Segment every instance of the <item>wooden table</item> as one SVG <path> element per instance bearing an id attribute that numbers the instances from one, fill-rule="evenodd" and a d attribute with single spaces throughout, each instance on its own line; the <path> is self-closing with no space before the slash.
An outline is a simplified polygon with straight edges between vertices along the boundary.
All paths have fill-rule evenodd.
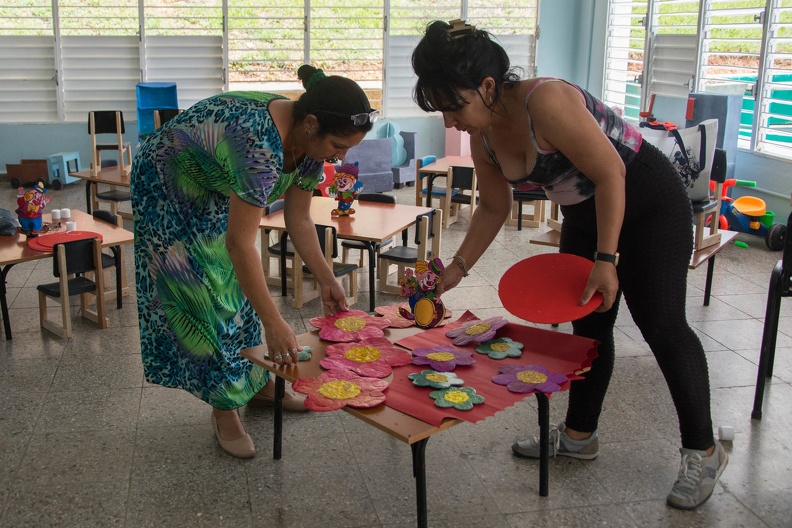
<path id="1" fill-rule="evenodd" d="M 433 186 L 434 178 L 442 176 L 447 176 L 449 168 L 453 166 L 474 168 L 472 156 L 446 156 L 418 169 L 420 173 L 425 173 L 427 184 L 426 206 L 431 208 L 431 190 Z M 416 183 L 416 196 L 419 197 L 422 191 L 424 178 L 420 178 Z"/>
<path id="2" fill-rule="evenodd" d="M 131 179 L 129 174 L 122 172 L 118 166 L 109 166 L 101 169 L 96 176 L 92 175 L 90 170 L 81 171 L 69 173 L 70 176 L 86 180 L 86 209 L 88 213 L 92 213 L 93 209 L 98 209 L 98 202 L 96 198 L 98 184 L 106 184 L 115 187 L 124 187 L 129 188 L 131 185 Z"/>
<path id="3" fill-rule="evenodd" d="M 344 407 L 344 411 L 409 445 L 412 452 L 413 475 L 416 481 L 417 526 L 423 528 L 428 527 L 427 493 L 426 488 L 425 455 L 426 446 L 430 437 L 463 422 L 457 419 L 446 418 L 440 426 L 435 426 L 389 407 L 387 402 L 372 408 L 360 409 Z M 264 345 L 241 351 L 242 356 L 263 367 L 275 375 L 276 388 L 275 397 L 273 459 L 280 459 L 282 455 L 282 399 L 285 393 L 285 382 L 307 377 L 317 377 L 326 370 L 320 366 L 320 362 L 325 356 L 325 350 L 332 343 L 319 339 L 318 330 L 299 335 L 297 339 L 299 346 L 311 346 L 313 350 L 311 359 L 293 366 L 280 366 L 266 359 L 266 346 Z M 549 401 L 548 395 L 536 392 L 539 405 L 540 445 L 540 496 L 549 495 Z M 387 329 L 384 336 L 393 342 L 422 331 L 419 327 L 413 327 L 404 329 Z"/>
<path id="4" fill-rule="evenodd" d="M 711 288 L 716 254 L 733 240 L 736 236 L 737 232 L 725 230 L 719 230 L 721 237 L 720 243 L 709 246 L 700 250 L 694 250 L 691 256 L 691 260 L 688 267 L 692 270 L 697 268 L 705 262 L 708 264 L 705 285 L 704 306 L 709 306 L 711 294 Z M 552 230 L 530 240 L 530 243 L 553 247 L 559 247 L 560 243 L 560 231 Z"/>
<path id="5" fill-rule="evenodd" d="M 27 238 L 22 234 L 16 234 L 11 236 L 0 237 L 0 307 L 7 341 L 12 339 L 7 299 L 6 278 L 9 271 L 14 265 L 31 261 L 52 258 L 52 253 L 36 251 L 29 248 L 26 242 Z M 71 209 L 71 220 L 75 221 L 78 230 L 95 232 L 103 236 L 102 247 L 108 247 L 132 243 L 134 239 L 133 233 L 120 227 L 94 219 L 91 215 L 78 210 Z M 51 214 L 45 214 L 42 218 L 44 223 L 51 222 Z M 66 229 L 61 227 L 60 232 Z"/>
<path id="6" fill-rule="evenodd" d="M 369 311 L 373 311 L 376 305 L 376 255 L 375 244 L 384 242 L 415 224 L 417 216 L 430 212 L 432 208 L 409 205 L 356 201 L 354 205 L 355 213 L 349 216 L 331 217 L 331 211 L 337 207 L 337 200 L 326 197 L 312 197 L 310 213 L 313 221 L 319 225 L 336 226 L 338 238 L 361 241 L 367 245 L 369 262 L 369 277 L 370 307 Z M 269 215 L 263 216 L 260 225 L 260 231 L 277 230 L 282 231 L 286 229 L 284 211 L 280 210 Z M 286 276 L 284 272 L 286 255 L 285 246 L 285 237 L 281 237 L 281 274 L 283 295 L 286 296 Z M 262 239 L 262 251 L 266 251 L 266 240 Z"/>

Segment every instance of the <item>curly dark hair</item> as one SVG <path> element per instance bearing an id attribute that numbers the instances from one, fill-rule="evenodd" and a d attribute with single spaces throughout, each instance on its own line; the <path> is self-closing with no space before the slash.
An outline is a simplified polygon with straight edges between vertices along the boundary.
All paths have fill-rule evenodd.
<path id="1" fill-rule="evenodd" d="M 457 36 L 451 34 L 452 25 L 444 21 L 434 21 L 428 25 L 424 35 L 412 54 L 412 66 L 418 80 L 414 88 L 413 99 L 420 108 L 426 112 L 458 110 L 469 102 L 461 93 L 462 90 L 477 90 L 486 77 L 492 77 L 496 83 L 495 92 L 492 103 L 484 103 L 491 108 L 498 104 L 503 87 L 517 84 L 521 78 L 510 65 L 510 60 L 504 49 L 492 39 L 488 32 L 468 26 L 471 29 Z"/>
<path id="2" fill-rule="evenodd" d="M 298 70 L 298 76 L 306 90 L 297 101 L 294 108 L 294 118 L 300 120 L 310 114 L 316 115 L 319 125 L 318 135 L 323 136 L 329 134 L 345 137 L 372 130 L 373 124 L 369 121 L 359 126 L 354 125 L 350 117 L 357 114 L 372 112 L 368 98 L 360 86 L 353 80 L 339 76 L 326 76 L 322 70 L 306 64 L 301 66 Z"/>

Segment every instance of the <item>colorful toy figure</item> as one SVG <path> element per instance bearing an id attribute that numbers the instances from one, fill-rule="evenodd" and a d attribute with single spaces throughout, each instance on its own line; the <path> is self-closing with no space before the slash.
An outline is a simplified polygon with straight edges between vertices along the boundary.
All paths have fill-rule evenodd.
<path id="1" fill-rule="evenodd" d="M 26 191 L 23 187 L 19 187 L 17 191 L 17 199 L 18 207 L 16 211 L 20 225 L 18 231 L 32 238 L 49 230 L 49 226 L 43 226 L 42 221 L 43 210 L 52 199 L 45 196 L 46 190 L 42 181 L 38 180 L 33 189 Z"/>
<path id="2" fill-rule="evenodd" d="M 359 172 L 358 163 L 353 164 L 347 163 L 337 168 L 334 177 L 334 183 L 329 187 L 328 193 L 331 198 L 337 199 L 338 203 L 338 208 L 330 212 L 332 216 L 347 216 L 355 213 L 352 204 L 361 191 L 363 184 L 357 180 Z"/>
<path id="3" fill-rule="evenodd" d="M 405 279 L 400 279 L 401 295 L 408 298 L 411 312 L 401 307 L 399 312 L 402 317 L 411 320 L 415 320 L 416 325 L 423 328 L 432 328 L 439 325 L 445 315 L 445 308 L 441 299 L 436 296 L 436 287 L 441 282 L 444 266 L 439 257 L 429 261 L 418 261 L 414 271 L 408 267 L 405 271 Z"/>

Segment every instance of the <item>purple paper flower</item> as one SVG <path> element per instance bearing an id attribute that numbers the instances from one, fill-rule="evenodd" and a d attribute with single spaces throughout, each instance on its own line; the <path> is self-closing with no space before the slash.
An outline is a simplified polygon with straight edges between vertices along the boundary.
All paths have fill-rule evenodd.
<path id="1" fill-rule="evenodd" d="M 445 336 L 453 339 L 453 344 L 460 346 L 464 346 L 474 342 L 478 343 L 490 340 L 494 338 L 497 330 L 501 328 L 507 324 L 507 320 L 499 316 L 483 320 L 475 319 L 462 323 L 459 327 L 447 332 Z"/>
<path id="2" fill-rule="evenodd" d="M 544 367 L 539 365 L 530 365 L 516 366 L 508 365 L 499 368 L 499 374 L 493 377 L 492 381 L 497 384 L 506 386 L 509 391 L 517 393 L 541 392 L 545 394 L 555 392 L 560 390 L 562 384 L 567 381 L 567 377 L 563 374 L 551 373 Z"/>
<path id="3" fill-rule="evenodd" d="M 428 348 L 419 348 L 412 351 L 413 355 L 412 364 L 419 365 L 429 365 L 432 369 L 442 372 L 449 372 L 454 370 L 457 365 L 470 365 L 475 363 L 472 352 L 445 345 Z"/>

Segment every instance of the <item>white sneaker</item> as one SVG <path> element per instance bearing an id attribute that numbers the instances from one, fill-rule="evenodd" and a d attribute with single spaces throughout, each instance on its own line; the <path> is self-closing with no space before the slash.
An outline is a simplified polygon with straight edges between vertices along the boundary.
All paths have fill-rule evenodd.
<path id="1" fill-rule="evenodd" d="M 716 483 L 728 463 L 728 454 L 717 440 L 712 455 L 706 457 L 706 451 L 701 451 L 681 448 L 682 460 L 677 480 L 667 498 L 667 503 L 673 507 L 686 510 L 694 509 L 706 501 L 712 494 Z"/>

